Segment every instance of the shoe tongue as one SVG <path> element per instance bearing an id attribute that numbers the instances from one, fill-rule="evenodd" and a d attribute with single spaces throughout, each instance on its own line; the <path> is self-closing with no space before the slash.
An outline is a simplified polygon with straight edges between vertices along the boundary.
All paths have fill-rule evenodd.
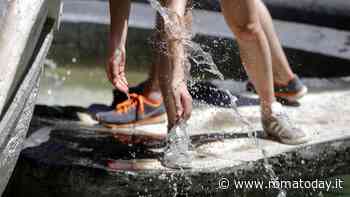
<path id="1" fill-rule="evenodd" d="M 286 126 L 290 128 L 295 128 L 294 125 L 289 118 L 287 114 L 284 110 L 283 106 L 279 103 L 278 102 L 274 102 L 271 107 L 272 109 L 272 114 L 276 117 L 278 117 L 278 120 Z"/>

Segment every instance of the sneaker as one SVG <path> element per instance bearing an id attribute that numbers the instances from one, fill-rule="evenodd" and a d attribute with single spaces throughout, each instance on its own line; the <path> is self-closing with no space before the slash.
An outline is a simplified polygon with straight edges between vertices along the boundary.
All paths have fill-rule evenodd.
<path id="1" fill-rule="evenodd" d="M 193 99 L 201 103 L 205 103 L 205 104 L 223 107 L 232 107 L 232 103 L 234 103 L 237 99 L 228 92 L 228 90 L 221 89 L 216 85 L 209 81 L 198 81 L 190 83 L 189 82 L 188 88 L 191 95 Z"/>
<path id="2" fill-rule="evenodd" d="M 165 107 L 162 100 L 156 100 L 158 101 L 151 100 L 143 96 L 138 94 L 132 93 L 127 100 L 116 105 L 115 109 L 110 111 L 97 113 L 96 116 L 97 120 L 107 127 L 112 128 L 119 128 L 135 126 L 147 124 L 152 124 L 161 123 L 166 121 L 166 114 Z"/>
<path id="3" fill-rule="evenodd" d="M 124 93 L 118 90 L 119 89 L 114 89 L 113 92 L 113 100 L 111 105 L 114 109 L 119 103 L 121 103 L 127 100 L 128 98 L 128 96 Z M 129 93 L 132 94 L 134 93 L 135 94 L 141 95 L 144 91 L 146 83 L 146 81 L 145 81 L 135 86 L 129 88 Z"/>
<path id="4" fill-rule="evenodd" d="M 286 84 L 274 84 L 274 89 L 276 98 L 279 100 L 285 100 L 290 102 L 294 102 L 303 97 L 308 91 L 307 87 L 302 83 L 298 76 L 294 75 L 296 76 Z M 247 90 L 248 91 L 256 93 L 256 91 L 254 85 L 249 81 L 246 86 Z"/>
<path id="5" fill-rule="evenodd" d="M 96 104 L 92 104 L 88 107 L 88 111 L 93 118 L 97 120 L 96 116 L 98 113 L 111 111 L 115 109 L 119 103 L 121 103 L 127 100 L 128 100 L 128 96 L 124 93 L 116 89 L 114 89 L 113 92 L 113 100 L 111 104 L 111 105 L 100 104 L 94 103 Z M 144 91 L 144 87 L 146 82 L 143 82 L 136 86 L 129 88 L 129 93 L 131 93 L 142 94 Z"/>
<path id="6" fill-rule="evenodd" d="M 225 107 L 231 107 L 233 101 L 232 100 L 232 96 L 229 94 L 224 90 L 222 90 L 212 83 L 208 81 L 197 81 L 195 82 L 190 82 L 188 85 L 188 89 L 190 94 L 194 100 L 211 105 Z M 112 106 L 114 109 L 117 104 L 127 100 L 127 95 L 126 95 L 118 90 L 115 89 L 113 92 L 113 99 Z M 136 86 L 130 88 L 129 91 L 131 93 L 142 94 L 144 91 L 144 89 L 146 82 L 143 82 Z"/>
<path id="7" fill-rule="evenodd" d="M 264 131 L 270 136 L 274 138 L 278 141 L 284 144 L 292 145 L 296 145 L 301 144 L 308 142 L 308 137 L 304 131 L 294 126 L 289 119 L 288 115 L 284 112 L 281 104 L 276 102 L 272 104 L 272 116 L 268 118 L 266 118 L 262 117 L 262 123 Z"/>

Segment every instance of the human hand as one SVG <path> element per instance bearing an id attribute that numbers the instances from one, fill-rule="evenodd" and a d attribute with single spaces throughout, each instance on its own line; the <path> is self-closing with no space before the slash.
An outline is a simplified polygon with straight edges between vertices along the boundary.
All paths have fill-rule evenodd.
<path id="1" fill-rule="evenodd" d="M 191 117 L 192 109 L 192 98 L 188 91 L 186 83 L 186 81 L 182 80 L 183 81 L 172 82 L 170 93 L 171 96 L 175 105 L 176 118 L 176 122 L 182 121 L 186 121 Z"/>
<path id="2" fill-rule="evenodd" d="M 124 49 L 116 49 L 114 53 L 111 53 L 110 58 L 109 56 L 108 63 L 106 69 L 107 76 L 109 80 L 113 85 L 115 88 L 126 94 L 128 94 L 128 83 L 126 79 L 125 72 L 125 65 L 126 61 L 125 60 L 126 58 Z"/>

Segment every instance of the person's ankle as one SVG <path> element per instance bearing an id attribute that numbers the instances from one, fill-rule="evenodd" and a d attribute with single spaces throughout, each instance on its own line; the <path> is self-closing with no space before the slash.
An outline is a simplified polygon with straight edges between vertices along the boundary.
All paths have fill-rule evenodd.
<path id="1" fill-rule="evenodd" d="M 277 85 L 288 85 L 288 83 L 294 79 L 295 79 L 295 74 L 291 74 L 293 75 L 289 75 L 284 77 L 274 77 L 274 84 Z"/>
<path id="2" fill-rule="evenodd" d="M 276 101 L 271 101 L 273 102 L 261 102 L 261 113 L 262 119 L 268 119 L 274 116 L 272 115 L 277 112 L 282 110 L 282 108 L 281 104 Z"/>
<path id="3" fill-rule="evenodd" d="M 144 89 L 143 92 L 143 96 L 144 96 L 152 100 L 158 100 L 162 98 L 162 97 L 159 85 L 156 81 L 151 79 L 147 79 L 143 84 Z"/>
<path id="4" fill-rule="evenodd" d="M 162 100 L 162 95 L 160 91 L 159 90 L 157 91 L 153 91 L 145 93 L 144 93 L 147 98 L 151 100 L 156 101 Z"/>
<path id="5" fill-rule="evenodd" d="M 158 81 L 155 79 L 150 78 L 148 79 L 144 82 L 145 92 L 151 92 L 155 91 L 156 93 L 156 91 L 160 92 L 160 87 Z"/>

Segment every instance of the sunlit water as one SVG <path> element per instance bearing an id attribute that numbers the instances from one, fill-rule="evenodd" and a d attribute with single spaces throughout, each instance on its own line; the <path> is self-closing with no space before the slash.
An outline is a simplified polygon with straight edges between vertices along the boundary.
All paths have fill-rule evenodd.
<path id="1" fill-rule="evenodd" d="M 211 54 L 205 52 L 199 44 L 191 40 L 191 32 L 188 32 L 188 30 L 181 27 L 171 20 L 172 18 L 176 18 L 176 15 L 177 14 L 166 8 L 161 6 L 159 2 L 155 0 L 148 0 L 151 5 L 160 15 L 164 21 L 165 30 L 167 34 L 174 38 L 181 39 L 183 45 L 185 49 L 185 57 L 191 60 L 199 67 L 201 72 L 207 72 L 212 74 L 222 80 L 225 79 L 223 75 L 218 69 L 212 58 Z M 162 44 L 162 46 L 166 46 L 166 44 Z M 189 71 L 189 68 L 184 69 Z M 186 66 L 190 66 L 187 63 Z"/>

